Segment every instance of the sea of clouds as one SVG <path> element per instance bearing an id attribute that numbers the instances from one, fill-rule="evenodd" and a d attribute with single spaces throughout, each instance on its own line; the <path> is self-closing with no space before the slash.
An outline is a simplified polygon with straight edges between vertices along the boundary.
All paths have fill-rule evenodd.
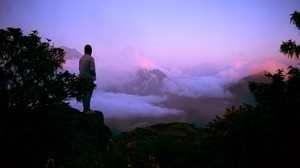
<path id="1" fill-rule="evenodd" d="M 204 65 L 198 67 L 176 68 L 168 68 L 160 67 L 149 61 L 141 58 L 133 57 L 133 59 L 129 59 L 125 62 L 107 61 L 95 59 L 96 65 L 97 80 L 96 81 L 97 87 L 94 91 L 91 102 L 91 109 L 102 111 L 105 117 L 105 123 L 113 130 L 114 134 L 118 134 L 123 131 L 128 131 L 138 127 L 143 127 L 158 123 L 167 122 L 187 122 L 196 124 L 198 126 L 203 126 L 211 120 L 217 115 L 222 115 L 226 109 L 234 105 L 238 106 L 243 101 L 248 101 L 248 98 L 239 99 L 232 90 L 236 89 L 231 87 L 239 83 L 243 78 L 251 75 L 269 72 L 274 73 L 278 69 L 287 69 L 286 65 L 274 60 L 270 60 L 248 63 L 250 62 L 237 61 L 226 64 L 210 64 L 203 68 Z M 137 72 L 142 69 L 146 73 L 156 68 L 166 76 L 162 81 L 158 80 L 154 74 L 148 74 L 150 79 L 145 79 L 137 82 Z M 78 74 L 78 64 L 79 58 L 66 59 L 64 68 L 72 73 Z M 82 104 L 74 99 L 67 101 L 72 107 L 82 111 Z M 140 94 L 138 89 L 142 89 L 148 89 L 144 94 Z M 136 92 L 131 92 L 134 85 L 138 85 Z M 160 92 L 151 92 L 151 88 L 160 90 Z M 250 93 L 242 94 L 249 96 L 249 101 L 252 101 Z"/>

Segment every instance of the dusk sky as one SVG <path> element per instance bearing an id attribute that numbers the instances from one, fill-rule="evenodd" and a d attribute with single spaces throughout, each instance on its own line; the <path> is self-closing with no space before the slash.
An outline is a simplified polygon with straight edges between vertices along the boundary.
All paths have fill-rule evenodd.
<path id="1" fill-rule="evenodd" d="M 215 0 L 211 1 L 199 0 L 74 0 L 25 0 L 1 0 L 0 11 L 0 28 L 19 27 L 27 34 L 32 30 L 38 30 L 41 37 L 51 39 L 55 46 L 65 46 L 76 49 L 81 52 L 84 45 L 88 43 L 93 46 L 95 57 L 105 60 L 111 58 L 126 57 L 125 51 L 135 54 L 152 63 L 164 66 L 196 66 L 201 63 L 210 62 L 252 61 L 278 57 L 279 44 L 283 41 L 291 38 L 297 40 L 299 33 L 289 21 L 290 14 L 300 8 L 300 0 Z"/>
<path id="2" fill-rule="evenodd" d="M 164 93 L 198 99 L 204 96 L 209 97 L 223 97 L 230 94 L 221 88 L 243 77 L 261 71 L 275 70 L 287 66 L 291 61 L 279 52 L 280 44 L 284 41 L 292 39 L 299 43 L 299 31 L 290 22 L 290 14 L 296 10 L 300 11 L 300 0 L 294 0 L 50 0 L 0 0 L 0 28 L 14 27 L 22 29 L 24 34 L 28 34 L 33 30 L 37 30 L 43 39 L 49 38 L 56 47 L 65 46 L 83 53 L 84 44 L 90 44 L 93 48 L 93 55 L 96 61 L 99 88 L 97 92 L 101 93 L 99 97 L 94 96 L 92 107 L 101 108 L 106 116 L 113 116 L 122 113 L 130 115 L 135 114 L 144 117 L 150 111 L 156 111 L 157 116 L 161 116 L 166 113 L 173 115 L 180 113 L 188 113 L 182 109 L 174 107 L 163 107 L 160 103 L 170 99 L 167 95 L 162 96 L 148 95 L 144 96 L 125 93 L 108 92 L 108 88 L 122 86 L 115 86 L 126 83 L 127 77 L 136 74 L 129 69 L 139 67 L 151 69 L 156 68 L 161 70 L 168 76 L 169 80 L 164 82 Z M 78 74 L 78 60 L 72 60 L 67 63 L 66 68 Z M 123 104 L 113 104 L 111 100 L 117 100 Z M 146 125 L 148 121 L 144 120 L 142 125 Z M 197 109 L 201 114 L 201 109 Z"/>

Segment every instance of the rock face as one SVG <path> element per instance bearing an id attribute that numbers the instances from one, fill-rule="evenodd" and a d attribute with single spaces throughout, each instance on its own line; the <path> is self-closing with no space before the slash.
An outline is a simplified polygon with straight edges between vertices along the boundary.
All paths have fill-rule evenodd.
<path id="1" fill-rule="evenodd" d="M 111 130 L 104 123 L 104 117 L 102 112 L 98 111 L 94 114 L 88 115 L 81 112 L 68 106 L 63 106 L 56 109 L 52 109 L 50 114 L 39 116 L 26 116 L 18 119 L 8 120 L 0 124 L 3 126 L 0 131 L 0 138 L 5 146 L 0 150 L 6 155 L 2 155 L 3 163 L 7 163 L 8 167 L 23 167 L 38 168 L 45 167 L 66 168 L 100 167 L 105 167 L 106 153 L 108 142 L 113 137 Z M 38 111 L 39 114 L 43 114 L 44 111 Z"/>
<path id="2" fill-rule="evenodd" d="M 105 157 L 107 146 L 109 140 L 112 136 L 112 132 L 104 123 L 104 117 L 102 112 L 97 110 L 95 114 L 88 115 L 80 112 L 73 111 L 69 111 L 69 115 L 66 115 L 60 119 L 59 123 L 56 123 L 57 126 L 53 132 L 54 135 L 53 140 L 49 145 L 50 153 L 54 160 L 57 160 L 57 164 L 64 168 L 68 167 L 72 168 L 79 167 L 77 168 L 88 167 L 105 167 L 98 164 L 105 164 Z"/>

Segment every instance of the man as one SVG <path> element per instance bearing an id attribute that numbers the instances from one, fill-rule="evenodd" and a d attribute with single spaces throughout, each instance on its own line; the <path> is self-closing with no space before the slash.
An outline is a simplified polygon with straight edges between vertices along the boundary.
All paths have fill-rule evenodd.
<path id="1" fill-rule="evenodd" d="M 96 74 L 94 58 L 90 55 L 92 55 L 92 48 L 88 43 L 84 48 L 84 55 L 80 58 L 79 63 L 79 77 L 84 81 L 83 96 L 82 100 L 83 106 L 83 112 L 86 114 L 91 114 L 95 113 L 95 112 L 91 110 L 90 105 L 91 98 L 95 87 L 94 81 L 96 80 Z"/>

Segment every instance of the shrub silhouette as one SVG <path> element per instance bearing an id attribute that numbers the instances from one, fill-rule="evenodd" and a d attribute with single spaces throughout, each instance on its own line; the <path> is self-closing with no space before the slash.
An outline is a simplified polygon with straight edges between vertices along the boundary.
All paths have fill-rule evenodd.
<path id="1" fill-rule="evenodd" d="M 266 77 L 271 78 L 271 83 L 262 83 L 250 82 L 249 87 L 257 102 L 255 106 L 244 104 L 237 108 L 235 107 L 226 110 L 225 114 L 221 117 L 217 117 L 206 126 L 206 131 L 207 137 L 202 149 L 204 161 L 204 167 L 290 167 L 287 165 L 293 165 L 296 156 L 293 157 L 293 153 L 297 151 L 299 138 L 296 134 L 300 128 L 300 117 L 297 106 L 300 102 L 300 72 L 298 68 L 290 67 L 288 71 L 285 75 L 282 70 L 278 70 L 276 74 L 266 74 Z"/>
<path id="2" fill-rule="evenodd" d="M 291 167 L 296 164 L 296 156 L 294 154 L 299 148 L 299 137 L 297 134 L 300 128 L 300 116 L 299 112 L 300 94 L 300 72 L 299 68 L 289 66 L 286 75 L 282 69 L 278 69 L 275 74 L 268 73 L 264 75 L 272 80 L 270 83 L 264 83 L 250 82 L 249 85 L 250 92 L 254 95 L 256 102 L 255 106 L 244 104 L 237 108 L 233 106 L 231 109 L 227 109 L 223 117 L 218 116 L 212 121 L 207 124 L 205 128 L 206 132 L 205 143 L 201 144 L 202 160 L 203 158 L 202 166 L 205 167 L 270 167 Z M 299 59 L 300 48 L 295 41 L 289 40 L 280 46 L 280 52 L 289 57 Z M 292 15 L 290 20 L 300 31 L 300 13 L 296 11 Z"/>
<path id="3" fill-rule="evenodd" d="M 54 105 L 62 103 L 66 99 L 80 95 L 78 92 L 78 80 L 75 74 L 72 74 L 62 69 L 62 65 L 64 62 L 64 50 L 60 48 L 57 48 L 50 44 L 51 40 L 48 38 L 46 42 L 42 42 L 37 31 L 33 31 L 28 35 L 23 34 L 20 28 L 8 28 L 0 30 L 0 39 L 1 43 L 0 50 L 0 71 L 1 75 L 0 80 L 0 94 L 4 100 L 0 102 L 0 107 L 3 109 L 2 112 L 26 113 L 26 112 L 38 109 L 47 109 Z"/>
<path id="4" fill-rule="evenodd" d="M 86 82 L 62 68 L 64 61 L 64 49 L 57 48 L 50 44 L 51 40 L 47 39 L 46 42 L 42 42 L 37 31 L 32 31 L 29 35 L 24 35 L 20 28 L 8 28 L 6 29 L 0 29 L 0 94 L 1 98 L 0 105 L 0 121 L 1 157 L 0 162 L 4 165 L 9 165 L 9 167 L 43 167 L 47 160 L 54 161 L 56 167 L 62 165 L 69 165 L 69 167 L 89 167 L 91 166 L 82 166 L 86 161 L 90 165 L 103 157 L 103 153 L 107 139 L 111 135 L 110 131 L 104 124 L 102 113 L 98 113 L 92 117 L 87 116 L 83 117 L 79 111 L 70 107 L 64 101 L 71 98 L 80 99 Z M 84 153 L 80 155 L 72 151 L 80 151 Z"/>

